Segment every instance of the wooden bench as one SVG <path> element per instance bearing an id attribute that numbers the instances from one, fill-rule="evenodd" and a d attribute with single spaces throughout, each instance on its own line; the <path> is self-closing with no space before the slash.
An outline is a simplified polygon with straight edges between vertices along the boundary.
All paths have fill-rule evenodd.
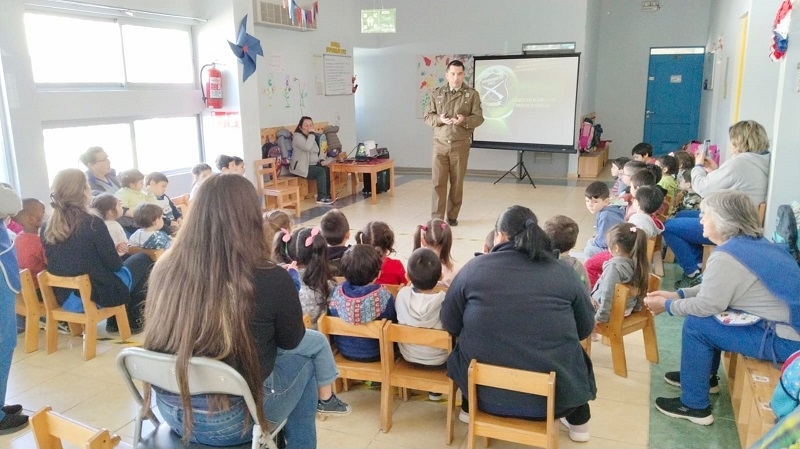
<path id="1" fill-rule="evenodd" d="M 736 426 L 742 448 L 751 447 L 755 442 L 775 425 L 776 417 L 770 406 L 771 398 L 780 378 L 780 370 L 773 366 L 771 362 L 751 358 L 735 353 L 726 353 L 724 360 Z"/>
<path id="2" fill-rule="evenodd" d="M 292 133 L 296 128 L 296 124 L 282 126 L 261 128 L 260 133 L 261 144 L 262 146 L 268 142 L 275 142 L 277 139 L 277 133 L 282 129 L 286 129 Z M 300 190 L 300 197 L 304 199 L 316 198 L 316 181 L 312 179 L 307 179 L 290 175 L 290 177 L 297 179 Z M 347 182 L 347 176 L 338 174 L 332 178 L 331 187 L 333 189 L 342 190 L 346 188 Z M 328 126 L 328 122 L 314 122 L 314 129 L 315 133 L 319 134 L 323 133 L 325 128 Z M 287 179 L 287 176 L 282 179 Z"/>

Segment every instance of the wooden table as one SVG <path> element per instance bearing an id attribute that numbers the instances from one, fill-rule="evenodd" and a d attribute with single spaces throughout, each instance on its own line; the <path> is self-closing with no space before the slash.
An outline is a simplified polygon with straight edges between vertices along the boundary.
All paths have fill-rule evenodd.
<path id="1" fill-rule="evenodd" d="M 357 174 L 370 174 L 371 182 L 371 204 L 377 204 L 377 190 L 376 186 L 377 178 L 377 173 L 384 170 L 389 170 L 389 178 L 390 182 L 389 189 L 390 196 L 394 197 L 394 187 L 395 183 L 394 174 L 394 162 L 390 159 L 376 159 L 376 160 L 364 162 L 334 162 L 329 165 L 331 176 L 335 173 L 344 173 L 349 176 L 352 175 L 351 184 L 351 191 L 354 196 L 357 192 Z M 331 189 L 331 199 L 335 201 L 336 197 L 336 193 L 335 189 Z"/>

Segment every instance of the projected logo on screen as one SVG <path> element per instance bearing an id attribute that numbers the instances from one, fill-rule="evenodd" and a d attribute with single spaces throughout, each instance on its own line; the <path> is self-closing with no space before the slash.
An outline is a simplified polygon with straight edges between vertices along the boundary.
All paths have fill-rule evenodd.
<path id="1" fill-rule="evenodd" d="M 509 67 L 496 65 L 487 68 L 480 73 L 476 78 L 476 85 L 480 95 L 484 116 L 485 118 L 498 119 L 509 116 L 513 111 L 516 102 L 514 92 L 517 88 L 518 81 L 516 75 Z"/>

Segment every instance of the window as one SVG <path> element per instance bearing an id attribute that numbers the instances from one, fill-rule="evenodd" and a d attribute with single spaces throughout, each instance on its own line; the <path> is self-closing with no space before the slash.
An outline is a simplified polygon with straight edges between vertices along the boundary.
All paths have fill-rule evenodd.
<path id="1" fill-rule="evenodd" d="M 199 155 L 200 155 L 197 118 L 193 117 L 172 118 L 140 120 L 133 122 L 136 142 L 136 151 L 138 162 L 138 169 L 146 174 L 152 171 L 162 171 L 171 169 L 191 167 L 200 162 Z"/>
<path id="2" fill-rule="evenodd" d="M 126 19 L 106 19 L 74 17 L 29 12 L 25 14 L 25 29 L 35 82 L 42 84 L 111 84 L 124 86 L 133 83 L 184 84 L 194 86 L 194 71 L 192 41 L 189 27 L 148 26 L 126 23 Z"/>
<path id="3" fill-rule="evenodd" d="M 122 35 L 127 81 L 133 83 L 181 83 L 190 84 L 194 83 L 191 37 L 188 31 L 182 30 L 129 25 L 122 25 Z"/>
<path id="4" fill-rule="evenodd" d="M 26 13 L 24 17 L 27 40 L 32 63 L 34 82 L 39 83 L 109 83 L 122 84 L 124 79 L 120 37 L 118 26 L 114 21 L 90 20 L 60 16 Z"/>
<path id="5" fill-rule="evenodd" d="M 189 168 L 199 162 L 199 144 L 197 118 L 192 117 L 168 118 L 141 120 L 112 124 L 44 129 L 43 133 L 46 164 L 50 184 L 58 171 L 67 168 L 78 168 L 86 170 L 79 158 L 90 146 L 101 146 L 108 154 L 112 167 L 118 172 L 135 167 L 146 174 L 152 171 L 168 172 L 173 170 Z"/>

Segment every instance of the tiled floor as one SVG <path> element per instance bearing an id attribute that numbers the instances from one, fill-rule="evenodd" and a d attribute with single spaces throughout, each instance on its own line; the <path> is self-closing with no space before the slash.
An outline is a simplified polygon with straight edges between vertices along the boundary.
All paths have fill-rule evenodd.
<path id="1" fill-rule="evenodd" d="M 114 340 L 99 342 L 96 359 L 84 363 L 81 354 L 81 338 L 60 336 L 59 350 L 48 356 L 44 351 L 44 337 L 41 331 L 40 350 L 31 354 L 24 354 L 21 338 L 12 364 L 7 403 L 20 403 L 30 412 L 50 404 L 55 411 L 92 426 L 106 428 L 121 435 L 124 442 L 131 442 L 136 407 L 116 370 L 113 358 L 125 346 Z M 613 375 L 609 347 L 595 343 L 592 353 L 598 388 L 598 399 L 592 402 L 591 441 L 587 444 L 573 443 L 562 430 L 558 444 L 563 448 L 643 448 L 649 445 L 651 403 L 650 394 L 651 381 L 650 366 L 645 358 L 641 333 L 626 337 L 629 377 L 623 378 Z M 542 222 L 553 215 L 564 214 L 576 220 L 581 228 L 578 248 L 593 234 L 593 216 L 585 209 L 583 191 L 588 181 L 538 180 L 536 189 L 525 183 L 505 182 L 493 185 L 494 179 L 474 178 L 465 183 L 464 202 L 453 251 L 456 263 L 463 264 L 482 248 L 484 237 L 493 228 L 497 215 L 508 205 L 519 204 L 532 208 Z M 318 447 L 323 448 L 424 448 L 447 447 L 444 442 L 445 403 L 432 403 L 420 394 L 407 402 L 396 401 L 392 430 L 384 434 L 379 429 L 379 391 L 362 386 L 340 396 L 354 408 L 349 416 L 318 421 Z M 416 225 L 426 222 L 429 216 L 430 186 L 427 176 L 399 176 L 395 197 L 382 193 L 376 206 L 364 201 L 341 200 L 338 205 L 348 217 L 353 233 L 371 220 L 383 220 L 393 227 L 396 235 L 397 257 L 405 260 L 413 249 L 412 234 Z M 0 449 L 35 447 L 29 427 L 17 433 L 0 437 Z M 467 426 L 457 421 L 453 448 L 466 448 Z M 302 224 L 311 225 L 319 222 L 318 213 L 324 210 L 309 203 Z M 499 441 L 493 441 L 493 448 L 518 447 Z M 137 336 L 132 339 L 139 343 L 143 337 Z"/>

